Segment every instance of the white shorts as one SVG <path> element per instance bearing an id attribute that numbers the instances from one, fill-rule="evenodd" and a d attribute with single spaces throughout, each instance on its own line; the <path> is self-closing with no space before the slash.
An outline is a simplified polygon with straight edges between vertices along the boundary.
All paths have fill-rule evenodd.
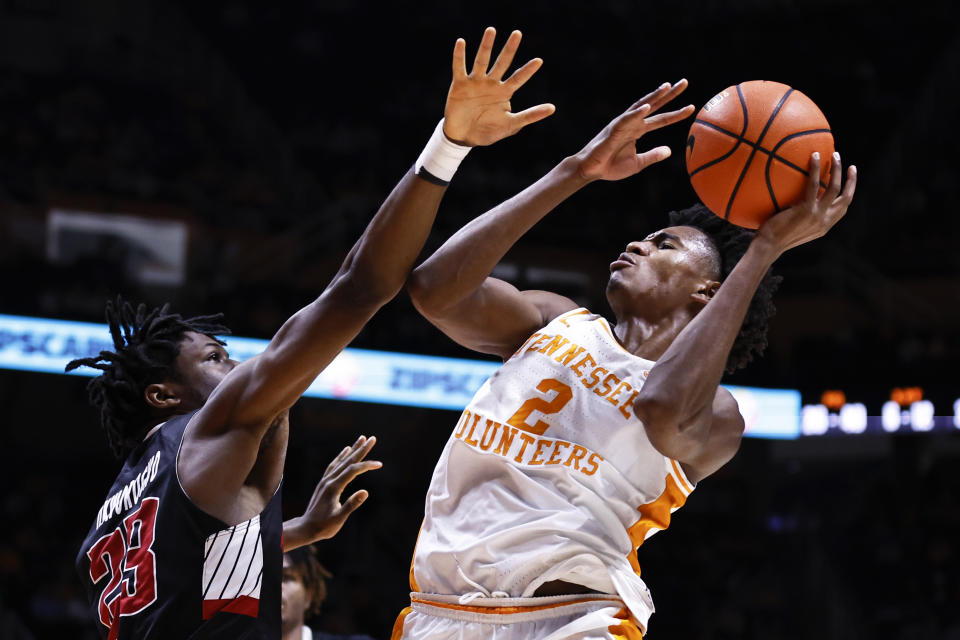
<path id="1" fill-rule="evenodd" d="M 484 598 L 461 605 L 457 596 L 411 593 L 411 606 L 403 610 L 395 623 L 390 640 L 643 640 L 640 629 L 619 597 L 601 594 L 522 598 Z"/>

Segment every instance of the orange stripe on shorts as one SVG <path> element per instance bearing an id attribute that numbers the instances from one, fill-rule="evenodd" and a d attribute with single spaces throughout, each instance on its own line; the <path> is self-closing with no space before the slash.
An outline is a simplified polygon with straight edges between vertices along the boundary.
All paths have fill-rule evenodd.
<path id="1" fill-rule="evenodd" d="M 390 640 L 400 640 L 402 637 L 405 617 L 412 612 L 412 607 L 405 607 L 399 614 L 395 622 L 391 633 Z"/>

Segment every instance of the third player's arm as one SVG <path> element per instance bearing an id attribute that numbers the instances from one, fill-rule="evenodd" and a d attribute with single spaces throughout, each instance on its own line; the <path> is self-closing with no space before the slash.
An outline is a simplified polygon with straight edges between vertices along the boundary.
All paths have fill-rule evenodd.
<path id="1" fill-rule="evenodd" d="M 727 461 L 737 451 L 743 423 L 728 392 L 718 389 L 731 348 L 737 336 L 754 293 L 773 262 L 786 250 L 824 235 L 845 213 L 852 199 L 856 183 L 856 168 L 849 168 L 846 185 L 841 193 L 841 170 L 838 154 L 834 159 L 831 184 L 822 196 L 818 197 L 819 158 L 812 157 L 806 196 L 799 204 L 775 215 L 759 229 L 747 251 L 705 307 L 680 333 L 651 370 L 634 406 L 635 413 L 643 422 L 652 443 L 662 453 L 694 467 L 700 477 L 707 475 Z"/>
<path id="2" fill-rule="evenodd" d="M 376 442 L 375 437 L 367 438 L 362 436 L 351 446 L 345 447 L 329 464 L 321 479 L 316 486 L 303 514 L 285 521 L 283 525 L 283 552 L 332 537 L 338 533 L 347 519 L 368 498 L 368 492 L 364 489 L 355 492 L 341 503 L 341 497 L 348 484 L 359 475 L 367 471 L 380 468 L 382 462 L 364 459 Z"/>
<path id="3" fill-rule="evenodd" d="M 520 291 L 504 281 L 489 277 L 492 270 L 519 238 L 565 199 L 594 180 L 619 180 L 635 174 L 651 164 L 669 157 L 669 148 L 659 147 L 641 154 L 636 154 L 636 142 L 646 132 L 678 121 L 692 114 L 692 107 L 656 115 L 652 115 L 686 88 L 686 80 L 672 85 L 667 83 L 638 101 L 612 122 L 578 153 L 564 160 L 541 179 L 517 195 L 465 225 L 411 274 L 407 288 L 415 305 L 424 316 L 454 340 L 472 349 L 508 358 L 529 335 L 562 313 L 577 306 L 567 298 L 545 291 Z"/>

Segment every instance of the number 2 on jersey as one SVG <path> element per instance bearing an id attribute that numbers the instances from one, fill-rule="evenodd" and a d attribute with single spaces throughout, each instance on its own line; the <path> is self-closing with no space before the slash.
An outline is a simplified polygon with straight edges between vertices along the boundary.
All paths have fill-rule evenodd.
<path id="1" fill-rule="evenodd" d="M 508 420 L 508 424 L 525 431 L 541 436 L 550 425 L 546 422 L 539 419 L 532 427 L 526 421 L 532 411 L 539 411 L 544 414 L 553 414 L 558 412 L 571 400 L 573 395 L 572 390 L 568 385 L 556 379 L 547 378 L 540 381 L 536 389 L 546 394 L 552 391 L 556 392 L 555 396 L 549 400 L 535 396 L 528 398 Z"/>

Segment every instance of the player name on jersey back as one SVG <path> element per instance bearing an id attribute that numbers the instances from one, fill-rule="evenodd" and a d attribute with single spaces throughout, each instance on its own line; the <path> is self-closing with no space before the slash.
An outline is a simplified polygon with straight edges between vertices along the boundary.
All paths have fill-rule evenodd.
<path id="1" fill-rule="evenodd" d="M 96 529 L 100 527 L 115 516 L 126 512 L 139 503 L 146 489 L 156 478 L 160 462 L 162 451 L 157 451 L 147 462 L 144 469 L 136 477 L 120 490 L 109 496 L 97 514 L 96 521 Z"/>

